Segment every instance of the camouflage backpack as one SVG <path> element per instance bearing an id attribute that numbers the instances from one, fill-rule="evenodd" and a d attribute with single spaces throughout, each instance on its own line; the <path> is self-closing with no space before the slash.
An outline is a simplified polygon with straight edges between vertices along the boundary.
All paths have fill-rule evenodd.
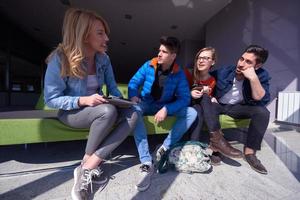
<path id="1" fill-rule="evenodd" d="M 164 173 L 170 168 L 172 168 L 180 172 L 191 173 L 199 173 L 208 171 L 211 168 L 210 159 L 208 155 L 204 149 L 207 145 L 205 145 L 197 141 L 187 141 L 179 143 L 178 143 L 172 146 L 163 156 L 160 161 L 157 165 L 157 169 L 159 173 Z"/>

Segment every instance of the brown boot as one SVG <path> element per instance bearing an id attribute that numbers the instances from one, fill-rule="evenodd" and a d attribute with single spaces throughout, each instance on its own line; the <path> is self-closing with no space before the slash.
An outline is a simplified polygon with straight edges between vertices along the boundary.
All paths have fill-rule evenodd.
<path id="1" fill-rule="evenodd" d="M 222 135 L 222 133 L 219 129 L 218 131 L 212 132 L 210 134 L 210 148 L 214 151 L 215 151 L 219 152 L 228 157 L 237 158 L 241 158 L 242 156 L 242 152 L 239 150 L 232 147 L 225 139 Z"/>

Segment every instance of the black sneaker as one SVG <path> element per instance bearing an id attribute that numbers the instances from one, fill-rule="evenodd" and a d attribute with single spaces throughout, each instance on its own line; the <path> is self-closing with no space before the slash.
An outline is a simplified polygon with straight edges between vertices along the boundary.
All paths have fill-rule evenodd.
<path id="1" fill-rule="evenodd" d="M 266 169 L 262 164 L 258 158 L 257 158 L 255 154 L 246 154 L 248 155 L 244 155 L 245 160 L 247 161 L 251 168 L 257 172 L 261 173 L 262 174 L 266 174 L 268 173 Z"/>
<path id="2" fill-rule="evenodd" d="M 222 159 L 221 158 L 221 154 L 218 152 L 213 152 L 211 156 L 210 155 L 211 163 L 213 166 L 217 166 L 221 164 Z"/>
<path id="3" fill-rule="evenodd" d="M 142 164 L 140 167 L 140 173 L 138 183 L 136 185 L 136 189 L 139 191 L 144 191 L 148 189 L 151 183 L 151 177 L 154 171 L 154 166 L 152 164 L 148 165 L 146 164 Z"/>
<path id="4" fill-rule="evenodd" d="M 162 144 L 157 150 L 155 154 L 155 162 L 156 164 L 159 163 L 165 153 L 166 153 L 167 150 Z"/>

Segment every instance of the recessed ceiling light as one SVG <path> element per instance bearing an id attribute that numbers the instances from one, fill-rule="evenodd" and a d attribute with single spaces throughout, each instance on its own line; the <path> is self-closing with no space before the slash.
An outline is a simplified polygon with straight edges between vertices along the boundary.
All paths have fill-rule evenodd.
<path id="1" fill-rule="evenodd" d="M 176 25 L 171 25 L 171 27 L 170 28 L 174 30 L 175 30 L 179 27 Z"/>
<path id="2" fill-rule="evenodd" d="M 130 20 L 132 19 L 132 15 L 128 14 L 126 14 L 125 13 L 124 18 Z"/>
<path id="3" fill-rule="evenodd" d="M 70 6 L 71 6 L 71 4 L 69 0 L 60 0 L 60 1 L 63 5 Z"/>
<path id="4" fill-rule="evenodd" d="M 41 29 L 37 27 L 33 27 L 33 30 L 37 32 L 40 32 L 41 30 Z"/>

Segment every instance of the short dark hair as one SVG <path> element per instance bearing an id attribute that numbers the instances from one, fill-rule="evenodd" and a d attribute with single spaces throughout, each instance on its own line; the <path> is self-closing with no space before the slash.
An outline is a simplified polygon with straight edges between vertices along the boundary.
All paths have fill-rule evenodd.
<path id="1" fill-rule="evenodd" d="M 262 64 L 265 63 L 268 57 L 268 50 L 258 45 L 250 45 L 245 49 L 244 53 L 253 53 L 257 58 L 256 60 L 257 64 L 262 63 Z"/>
<path id="2" fill-rule="evenodd" d="M 180 50 L 180 41 L 175 37 L 166 36 L 162 36 L 160 39 L 160 44 L 165 46 L 173 53 L 174 53 L 178 54 Z"/>

